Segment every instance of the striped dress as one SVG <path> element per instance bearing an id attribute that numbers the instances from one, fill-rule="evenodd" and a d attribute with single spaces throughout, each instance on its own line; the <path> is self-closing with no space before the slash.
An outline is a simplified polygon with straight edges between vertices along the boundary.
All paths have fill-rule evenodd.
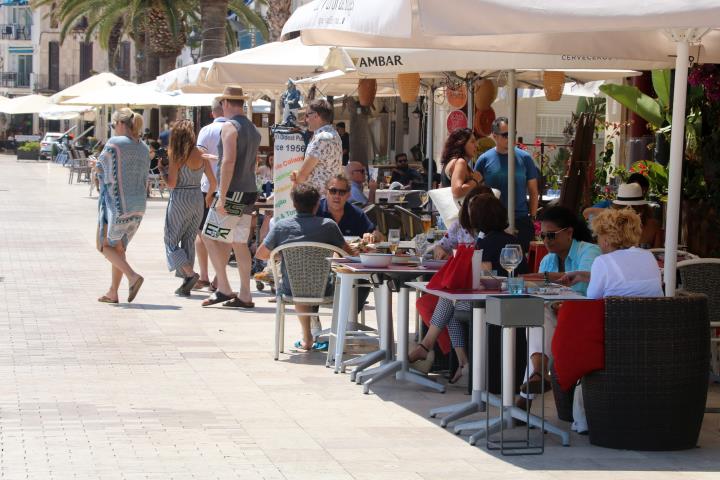
<path id="1" fill-rule="evenodd" d="M 203 167 L 193 170 L 184 165 L 179 168 L 176 187 L 172 190 L 166 213 L 164 238 L 168 267 L 170 271 L 177 270 L 184 265 L 193 266 L 195 253 L 194 243 L 203 214 L 204 198 L 200 188 L 201 179 L 204 171 Z M 182 276 L 183 272 L 177 271 Z"/>

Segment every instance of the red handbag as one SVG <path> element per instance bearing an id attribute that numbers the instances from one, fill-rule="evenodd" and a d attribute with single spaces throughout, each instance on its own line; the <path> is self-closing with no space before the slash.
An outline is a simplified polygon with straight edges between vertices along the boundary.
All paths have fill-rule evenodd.
<path id="1" fill-rule="evenodd" d="M 427 286 L 432 289 L 453 290 L 457 290 L 470 289 L 472 285 L 472 258 L 474 251 L 473 245 L 459 245 L 454 256 L 452 256 L 438 272 L 432 277 Z M 425 294 L 416 301 L 416 308 L 426 326 L 429 326 L 434 311 L 439 300 L 437 296 L 429 294 Z M 451 345 L 447 329 L 445 329 L 438 338 L 437 343 L 443 353 L 448 354 L 451 348 Z"/>

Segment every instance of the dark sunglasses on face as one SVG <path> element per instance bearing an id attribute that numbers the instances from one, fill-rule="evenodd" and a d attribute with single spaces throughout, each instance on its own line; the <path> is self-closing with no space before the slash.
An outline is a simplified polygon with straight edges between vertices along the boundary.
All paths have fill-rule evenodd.
<path id="1" fill-rule="evenodd" d="M 498 132 L 494 134 L 496 135 L 503 138 L 507 139 L 509 134 L 507 132 L 502 133 Z"/>
<path id="2" fill-rule="evenodd" d="M 558 233 L 567 230 L 568 226 L 559 230 L 551 232 L 540 232 L 540 235 L 541 239 L 555 240 Z"/>
<path id="3" fill-rule="evenodd" d="M 328 192 L 333 195 L 344 195 L 349 191 L 347 190 L 334 188 L 330 188 L 329 190 L 328 188 Z"/>
<path id="4" fill-rule="evenodd" d="M 364 169 L 358 169 L 356 170 L 352 170 L 352 173 L 363 173 L 363 174 L 367 171 Z"/>

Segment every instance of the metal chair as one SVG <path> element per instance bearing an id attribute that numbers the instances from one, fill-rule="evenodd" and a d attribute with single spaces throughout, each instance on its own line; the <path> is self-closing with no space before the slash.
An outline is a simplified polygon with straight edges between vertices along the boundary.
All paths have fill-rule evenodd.
<path id="1" fill-rule="evenodd" d="M 417 235 L 424 232 L 422 225 L 422 222 L 419 216 L 404 208 L 399 206 L 394 206 L 400 220 L 402 232 L 401 234 L 403 238 L 412 239 Z"/>
<path id="2" fill-rule="evenodd" d="M 149 174 L 147 178 L 147 187 L 148 195 L 149 197 L 153 189 L 158 190 L 159 193 L 162 199 L 163 197 L 163 193 L 166 187 L 165 181 L 160 174 Z"/>
<path id="3" fill-rule="evenodd" d="M 279 246 L 271 252 L 269 262 L 276 287 L 276 310 L 274 359 L 279 360 L 279 353 L 284 351 L 284 331 L 286 314 L 301 315 L 296 311 L 286 311 L 286 306 L 291 305 L 325 306 L 333 308 L 333 295 L 326 296 L 326 288 L 330 279 L 331 267 L 328 258 L 336 254 L 344 258 L 347 254 L 341 249 L 332 245 L 315 242 L 296 242 Z M 282 269 L 286 272 L 286 276 L 292 295 L 282 295 L 282 289 L 283 277 L 280 262 L 282 258 Z M 317 312 L 310 316 L 331 316 L 333 312 Z"/>
<path id="4" fill-rule="evenodd" d="M 720 328 L 720 259 L 714 258 L 697 258 L 678 262 L 677 267 L 679 271 L 683 290 L 696 293 L 702 293 L 708 296 L 708 309 L 711 337 L 711 353 L 710 366 L 713 381 L 720 382 L 720 336 L 717 335 Z M 720 413 L 720 408 L 710 408 L 705 411 L 715 413 Z"/>
<path id="5" fill-rule="evenodd" d="M 698 256 L 689 252 L 681 250 L 678 250 L 677 253 L 678 259 L 683 258 L 690 259 L 694 259 L 698 258 Z M 665 248 L 652 248 L 648 250 L 655 255 L 657 258 L 658 254 L 663 254 L 664 256 Z"/>

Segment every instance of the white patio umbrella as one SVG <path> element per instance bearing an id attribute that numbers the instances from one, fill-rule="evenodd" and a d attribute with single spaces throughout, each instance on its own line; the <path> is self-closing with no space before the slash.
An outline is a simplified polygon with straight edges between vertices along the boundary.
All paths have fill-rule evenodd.
<path id="1" fill-rule="evenodd" d="M 663 61 L 674 56 L 676 71 L 674 89 L 666 239 L 665 285 L 667 296 L 674 296 L 676 281 L 676 256 L 678 237 L 687 78 L 690 56 L 697 62 L 720 62 L 720 30 L 717 26 L 720 15 L 720 3 L 715 0 L 647 0 L 634 6 L 623 0 L 590 0 L 583 2 L 564 0 L 455 0 L 450 9 L 446 3 L 423 0 L 399 0 L 392 2 L 377 0 L 331 3 L 314 1 L 296 10 L 284 27 L 283 34 L 301 30 L 304 43 L 349 46 L 366 46 L 462 49 L 490 51 L 602 56 L 614 58 Z M 459 16 L 457 12 L 482 12 L 482 16 L 471 15 Z"/>
<path id="2" fill-rule="evenodd" d="M 80 116 L 84 116 L 87 121 L 91 121 L 88 115 L 93 112 L 94 107 L 86 105 L 68 105 L 52 104 L 38 114 L 40 117 L 47 120 L 67 120 L 79 117 Z"/>
<path id="3" fill-rule="evenodd" d="M 207 84 L 205 80 L 207 74 L 213 62 L 213 59 L 203 62 L 178 68 L 157 77 L 156 80 L 157 89 L 161 91 L 167 91 L 182 90 L 188 93 L 213 93 L 222 91 L 223 85 L 217 85 Z"/>
<path id="4" fill-rule="evenodd" d="M 49 108 L 52 104 L 49 97 L 36 94 L 16 97 L 0 103 L 0 112 L 8 114 L 18 114 L 39 113 Z"/>
<path id="5" fill-rule="evenodd" d="M 205 79 L 206 84 L 219 85 L 233 84 L 242 86 L 246 90 L 251 91 L 259 86 L 266 88 L 272 85 L 282 89 L 289 79 L 295 79 L 315 75 L 326 70 L 324 64 L 329 55 L 330 47 L 314 47 L 305 45 L 298 39 L 282 42 L 273 42 L 250 49 L 238 51 L 226 56 L 213 60 Z M 353 68 L 351 63 L 348 67 Z"/>
<path id="6" fill-rule="evenodd" d="M 101 106 L 105 105 L 128 106 L 168 106 L 179 105 L 176 97 L 178 94 L 157 91 L 155 87 L 155 80 L 141 84 L 118 85 L 107 87 L 64 101 L 62 105 L 88 105 Z"/>
<path id="7" fill-rule="evenodd" d="M 55 94 L 50 97 L 52 103 L 60 103 L 66 100 L 110 87 L 121 85 L 135 85 L 135 83 L 129 81 L 121 78 L 114 74 L 109 72 L 103 72 L 92 76 L 69 87 Z"/>

